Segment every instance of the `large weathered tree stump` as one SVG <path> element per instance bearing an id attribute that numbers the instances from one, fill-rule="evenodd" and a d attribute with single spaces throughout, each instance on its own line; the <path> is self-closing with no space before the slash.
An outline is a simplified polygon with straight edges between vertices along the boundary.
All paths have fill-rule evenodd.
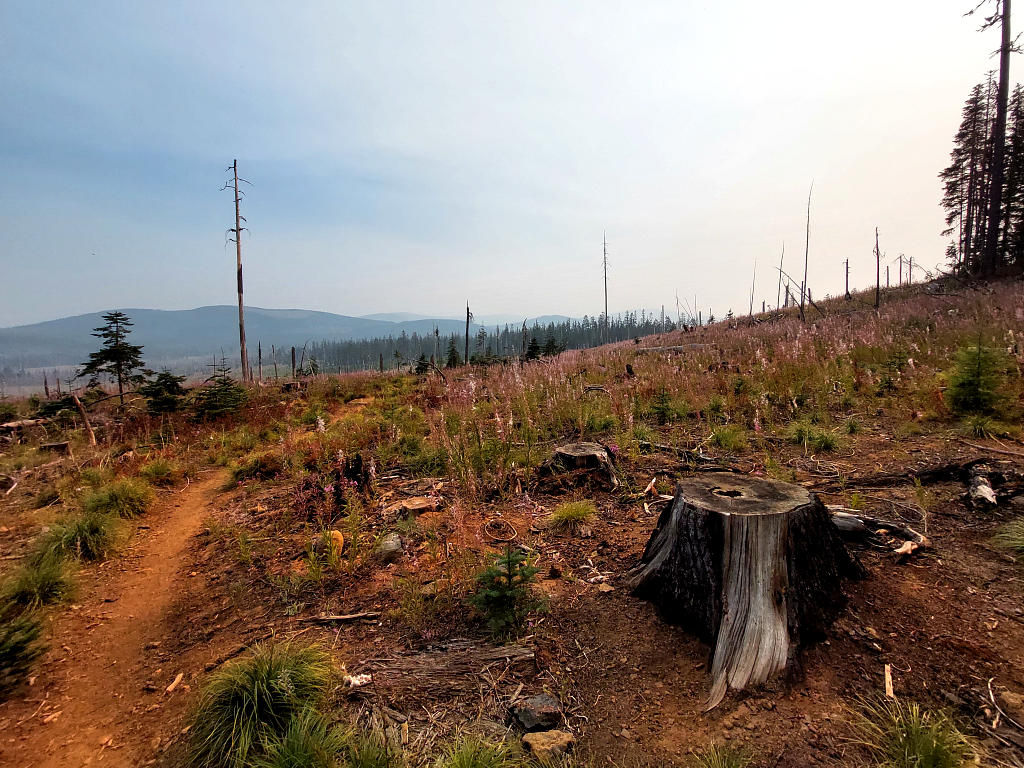
<path id="1" fill-rule="evenodd" d="M 653 601 L 667 620 L 691 630 L 713 646 L 709 709 L 717 706 L 729 688 L 738 689 L 763 682 L 784 669 L 799 646 L 820 636 L 844 606 L 841 579 L 861 575 L 861 565 L 848 554 L 825 507 L 809 490 L 799 486 L 740 475 L 716 473 L 681 480 L 672 503 L 662 513 L 639 564 L 630 574 L 634 594 Z"/>

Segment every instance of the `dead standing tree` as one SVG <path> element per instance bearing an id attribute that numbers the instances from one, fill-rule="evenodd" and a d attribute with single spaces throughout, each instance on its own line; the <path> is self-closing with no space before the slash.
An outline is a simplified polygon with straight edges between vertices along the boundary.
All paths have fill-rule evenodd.
<path id="1" fill-rule="evenodd" d="M 241 232 L 247 228 L 240 226 L 245 219 L 240 213 L 240 201 L 244 194 L 239 187 L 240 182 L 252 185 L 248 181 L 238 176 L 237 159 L 235 159 L 232 166 L 228 167 L 227 171 L 232 173 L 233 179 L 223 185 L 222 190 L 233 190 L 234 196 L 235 220 L 235 226 L 227 230 L 228 236 L 228 241 L 233 241 L 236 245 L 237 289 L 238 299 L 239 331 L 240 355 L 242 380 L 246 382 L 252 381 L 247 354 L 245 334 L 243 296 L 243 277 L 241 247 Z"/>
<path id="2" fill-rule="evenodd" d="M 803 487 L 760 478 L 724 473 L 708 473 L 681 480 L 671 504 L 663 511 L 645 549 L 641 562 L 629 575 L 634 594 L 654 602 L 667 620 L 688 628 L 713 646 L 710 693 L 707 708 L 715 708 L 730 688 L 738 690 L 764 682 L 787 666 L 799 646 L 820 637 L 844 605 L 842 579 L 862 576 L 861 566 L 848 553 L 821 500 Z"/>
<path id="3" fill-rule="evenodd" d="M 806 225 L 805 252 L 804 274 L 801 286 L 801 292 L 800 305 L 799 309 L 801 321 L 806 323 L 805 312 L 805 297 L 808 293 L 807 288 L 809 255 L 809 224 L 811 201 L 811 196 L 813 192 L 813 180 L 808 195 Z"/>

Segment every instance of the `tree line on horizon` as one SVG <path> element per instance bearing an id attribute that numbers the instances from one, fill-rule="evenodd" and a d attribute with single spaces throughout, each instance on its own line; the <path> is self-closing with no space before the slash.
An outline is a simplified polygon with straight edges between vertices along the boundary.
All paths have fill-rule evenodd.
<path id="1" fill-rule="evenodd" d="M 525 335 L 522 327 L 497 326 L 492 329 L 480 327 L 470 340 L 470 364 L 489 364 L 512 359 L 533 359 L 571 349 L 583 349 L 676 329 L 676 321 L 641 310 L 610 317 L 606 325 L 603 315 L 528 326 Z M 423 334 L 403 332 L 399 335 L 347 341 L 323 340 L 308 344 L 300 354 L 300 366 L 306 372 L 346 372 L 374 369 L 382 365 L 388 369 L 432 361 L 438 367 L 454 367 L 464 363 L 465 335 L 461 333 L 446 334 L 434 333 Z M 279 348 L 269 362 L 290 365 L 286 357 L 290 352 Z"/>

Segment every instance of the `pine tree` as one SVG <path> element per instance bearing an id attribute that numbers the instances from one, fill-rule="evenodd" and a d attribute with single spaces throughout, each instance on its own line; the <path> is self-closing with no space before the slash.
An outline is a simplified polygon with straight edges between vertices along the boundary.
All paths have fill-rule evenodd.
<path id="1" fill-rule="evenodd" d="M 204 386 L 196 393 L 195 410 L 197 419 L 216 418 L 234 413 L 240 409 L 245 402 L 247 395 L 246 390 L 231 378 L 226 360 L 223 356 L 219 364 L 215 362 L 212 367 L 214 372 L 207 380 Z"/>
<path id="2" fill-rule="evenodd" d="M 107 375 L 117 383 L 120 403 L 124 405 L 124 392 L 127 385 L 143 383 L 146 372 L 141 354 L 143 347 L 127 343 L 127 338 L 131 331 L 133 324 L 128 316 L 117 310 L 102 315 L 105 325 L 95 328 L 92 335 L 102 340 L 101 348 L 96 352 L 90 354 L 89 359 L 78 373 L 76 378 L 89 377 L 88 386 L 93 387 L 99 386 L 100 375 Z"/>
<path id="3" fill-rule="evenodd" d="M 176 412 L 180 410 L 183 399 L 186 393 L 182 386 L 185 376 L 176 376 L 166 369 L 158 374 L 155 379 L 140 386 L 139 391 L 147 400 L 148 410 L 152 413 L 162 414 Z"/>
<path id="4" fill-rule="evenodd" d="M 450 340 L 446 357 L 446 368 L 454 368 L 459 367 L 462 363 L 456 344 L 456 342 L 454 335 Z"/>
<path id="5" fill-rule="evenodd" d="M 525 359 L 528 360 L 535 360 L 539 358 L 541 354 L 541 348 L 536 336 L 532 336 L 526 350 Z"/>
<path id="6" fill-rule="evenodd" d="M 955 136 L 950 165 L 940 173 L 944 191 L 941 203 L 946 210 L 947 229 L 942 232 L 947 236 L 954 236 L 956 246 L 951 265 L 955 270 L 967 272 L 975 271 L 981 262 L 987 228 L 987 205 L 989 197 L 991 127 L 995 89 L 991 72 L 986 82 L 973 88 L 963 108 L 961 124 Z"/>
<path id="7" fill-rule="evenodd" d="M 1019 269 L 1024 267 L 1024 88 L 1018 84 L 1013 90 L 1009 107 L 1007 157 L 1005 173 L 1005 185 L 1003 197 L 1003 227 L 1001 249 L 1006 263 Z"/>
<path id="8" fill-rule="evenodd" d="M 425 353 L 420 355 L 416 362 L 415 369 L 415 375 L 426 375 L 430 369 L 428 360 Z"/>
<path id="9" fill-rule="evenodd" d="M 553 333 L 549 331 L 542 352 L 543 356 L 554 356 L 563 351 L 563 347 L 557 342 Z"/>

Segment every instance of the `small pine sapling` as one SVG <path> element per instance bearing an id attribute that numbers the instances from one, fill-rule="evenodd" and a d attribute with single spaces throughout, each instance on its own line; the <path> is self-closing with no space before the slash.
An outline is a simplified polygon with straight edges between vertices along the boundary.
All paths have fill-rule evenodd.
<path id="1" fill-rule="evenodd" d="M 509 546 L 496 561 L 476 577 L 476 589 L 469 601 L 482 615 L 492 636 L 499 639 L 507 639 L 521 634 L 529 613 L 542 607 L 542 602 L 533 594 L 532 583 L 538 569 L 528 563 L 525 553 Z"/>

